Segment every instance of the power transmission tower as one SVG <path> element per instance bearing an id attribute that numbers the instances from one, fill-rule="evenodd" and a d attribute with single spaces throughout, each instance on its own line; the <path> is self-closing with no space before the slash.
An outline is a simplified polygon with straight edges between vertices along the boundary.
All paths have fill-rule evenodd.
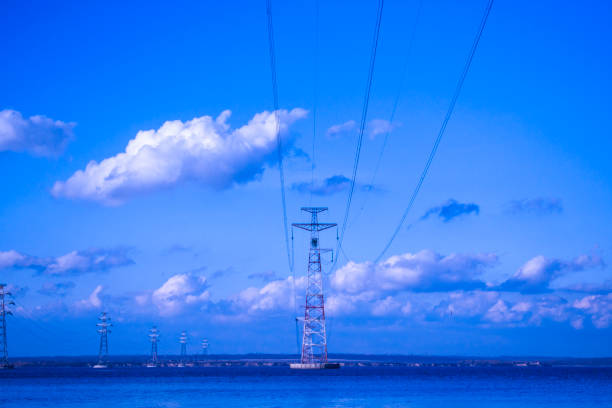
<path id="1" fill-rule="evenodd" d="M 146 366 L 150 367 L 154 367 L 158 366 L 158 348 L 159 330 L 155 327 L 157 326 L 153 326 L 150 330 L 149 336 L 151 343 L 151 360 L 149 364 Z"/>
<path id="2" fill-rule="evenodd" d="M 202 354 L 203 356 L 207 356 L 208 354 L 208 350 L 209 346 L 208 339 L 203 339 L 201 344 L 202 350 Z"/>
<path id="3" fill-rule="evenodd" d="M 337 223 L 318 223 L 318 214 L 327 211 L 327 207 L 302 207 L 301 210 L 311 214 L 311 223 L 295 223 L 291 225 L 310 232 L 310 247 L 308 261 L 307 281 L 301 359 L 300 364 L 291 364 L 291 368 L 311 369 L 326 368 L 338 368 L 339 364 L 331 364 L 327 362 L 327 347 L 325 321 L 324 300 L 323 279 L 321 263 L 321 253 L 331 251 L 327 249 L 321 249 L 319 245 L 319 232 L 335 227 Z"/>
<path id="4" fill-rule="evenodd" d="M 179 338 L 179 342 L 181 346 L 180 357 L 180 365 L 181 365 L 185 362 L 186 358 L 186 354 L 187 338 L 187 334 L 184 330 Z"/>
<path id="5" fill-rule="evenodd" d="M 99 322 L 95 325 L 98 327 L 97 331 L 100 335 L 100 343 L 99 348 L 98 363 L 93 367 L 98 368 L 106 368 L 105 362 L 108 356 L 108 333 L 110 333 L 111 321 L 106 312 L 102 312 L 98 318 Z"/>
<path id="6" fill-rule="evenodd" d="M 13 368 L 13 365 L 9 363 L 8 359 L 7 336 L 6 315 L 12 315 L 12 312 L 6 308 L 14 305 L 14 301 L 6 299 L 12 297 L 11 293 L 7 291 L 7 284 L 0 284 L 0 369 Z"/>

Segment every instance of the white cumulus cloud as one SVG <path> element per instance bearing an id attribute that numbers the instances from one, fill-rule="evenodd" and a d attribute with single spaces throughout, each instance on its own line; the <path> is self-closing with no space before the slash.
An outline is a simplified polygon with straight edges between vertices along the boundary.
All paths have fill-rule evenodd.
<path id="1" fill-rule="evenodd" d="M 7 251 L 0 251 L 0 269 L 8 268 L 26 265 L 28 264 L 28 257 L 14 250 Z"/>
<path id="2" fill-rule="evenodd" d="M 203 116 L 184 122 L 177 120 L 165 122 L 158 130 L 139 131 L 134 139 L 130 140 L 124 152 L 97 162 L 92 160 L 84 170 L 78 170 L 68 180 L 55 182 L 51 193 L 56 197 L 96 201 L 108 205 L 118 205 L 131 196 L 148 191 L 171 186 L 186 180 L 193 180 L 215 189 L 227 188 L 236 183 L 244 183 L 252 180 L 262 173 L 266 164 L 276 161 L 276 118 L 274 112 L 265 111 L 257 114 L 245 125 L 233 130 L 227 122 L 231 112 L 227 109 L 215 119 L 210 116 Z M 307 115 L 307 111 L 297 108 L 290 111 L 279 110 L 281 135 L 286 134 L 291 124 Z"/>
<path id="3" fill-rule="evenodd" d="M 517 291 L 525 293 L 536 293 L 550 291 L 550 283 L 565 273 L 573 271 L 580 271 L 590 268 L 600 268 L 605 265 L 602 259 L 596 256 L 582 255 L 568 261 L 554 258 L 549 258 L 539 255 L 530 259 L 524 264 L 507 280 L 500 285 L 500 289 L 506 291 Z"/>
<path id="4" fill-rule="evenodd" d="M 505 302 L 500 299 L 485 313 L 484 319 L 496 323 L 509 323 L 522 321 L 524 317 L 531 309 L 532 305 L 527 302 L 520 302 L 510 306 Z"/>
<path id="5" fill-rule="evenodd" d="M 394 127 L 388 120 L 380 119 L 374 119 L 369 122 L 367 126 L 367 130 L 369 137 L 373 139 L 378 135 L 387 133 L 392 131 Z"/>
<path id="6" fill-rule="evenodd" d="M 356 127 L 356 123 L 354 120 L 350 120 L 340 124 L 333 125 L 327 129 L 326 135 L 329 137 L 333 137 L 341 135 L 349 132 L 355 129 Z"/>
<path id="7" fill-rule="evenodd" d="M 74 304 L 79 309 L 99 309 L 102 305 L 102 300 L 100 296 L 103 290 L 103 285 L 98 285 L 87 298 L 79 301 Z"/>
<path id="8" fill-rule="evenodd" d="M 20 112 L 8 109 L 0 111 L 0 151 L 6 151 L 27 152 L 37 156 L 55 156 L 62 152 L 67 144 L 73 136 L 73 129 L 76 123 L 68 123 L 38 115 L 28 118 L 24 118 Z"/>
<path id="9" fill-rule="evenodd" d="M 408 253 L 389 257 L 386 261 L 378 263 L 368 262 L 358 263 L 350 262 L 335 272 L 331 279 L 331 287 L 339 292 L 354 293 L 361 293 L 370 291 L 381 292 L 389 292 L 407 290 L 429 292 L 465 289 L 485 288 L 485 283 L 477 279 L 484 268 L 494 265 L 497 261 L 497 256 L 493 254 L 478 254 L 474 255 L 454 254 L 443 256 L 430 250 L 423 250 L 414 254 Z"/>
<path id="10" fill-rule="evenodd" d="M 170 316 L 178 314 L 188 306 L 196 306 L 207 302 L 210 298 L 210 294 L 207 289 L 208 285 L 205 277 L 188 274 L 178 274 L 169 278 L 161 287 L 154 291 L 151 297 L 153 303 L 158 309 L 161 316 Z"/>
<path id="11" fill-rule="evenodd" d="M 375 302 L 372 308 L 372 315 L 377 316 L 386 316 L 391 315 L 398 312 L 402 310 L 403 305 L 391 296 L 387 296 L 385 299 L 379 300 Z M 411 310 L 409 306 L 408 311 Z"/>
<path id="12" fill-rule="evenodd" d="M 287 310 L 292 309 L 294 304 L 294 298 L 293 291 L 294 287 L 298 294 L 302 294 L 306 287 L 306 278 L 302 277 L 295 280 L 295 286 L 292 276 L 285 279 L 277 280 L 268 283 L 261 288 L 251 287 L 244 290 L 231 299 L 236 310 L 253 314 L 261 312 Z"/>
<path id="13" fill-rule="evenodd" d="M 498 301 L 499 297 L 498 293 L 494 292 L 476 290 L 467 292 L 452 292 L 437 305 L 433 308 L 434 314 L 443 317 L 449 316 L 463 318 L 469 318 L 481 315 L 485 313 Z"/>
<path id="14" fill-rule="evenodd" d="M 612 323 L 612 293 L 605 295 L 590 295 L 577 300 L 573 303 L 573 307 L 585 313 L 590 316 L 594 326 L 598 328 L 608 328 Z"/>

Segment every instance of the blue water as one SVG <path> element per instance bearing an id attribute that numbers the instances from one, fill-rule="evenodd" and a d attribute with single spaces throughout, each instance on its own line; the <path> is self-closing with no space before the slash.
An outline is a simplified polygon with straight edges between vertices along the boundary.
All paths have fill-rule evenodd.
<path id="1" fill-rule="evenodd" d="M 0 372 L 0 408 L 59 407 L 166 407 L 171 408 L 198 407 L 402 407 L 612 407 L 612 368 L 497 367 L 493 368 L 418 368 L 344 367 L 339 370 L 311 371 L 294 371 L 284 367 L 240 367 L 204 368 L 123 368 L 100 370 L 85 368 L 22 368 Z"/>

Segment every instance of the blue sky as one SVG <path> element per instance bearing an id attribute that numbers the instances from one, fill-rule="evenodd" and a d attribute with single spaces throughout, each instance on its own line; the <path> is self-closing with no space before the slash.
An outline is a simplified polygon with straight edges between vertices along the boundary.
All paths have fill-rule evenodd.
<path id="1" fill-rule="evenodd" d="M 138 2 L 106 4 L 7 2 L 0 17 L 4 62 L 0 67 L 0 274 L 15 294 L 15 316 L 9 320 L 12 355 L 94 354 L 96 350 L 95 318 L 106 309 L 116 323 L 110 341 L 112 354 L 147 352 L 146 330 L 155 323 L 161 328 L 161 353 L 177 353 L 180 331 L 187 330 L 193 350 L 204 336 L 210 339 L 211 352 L 295 352 L 293 286 L 302 297 L 307 238 L 295 232 L 296 282 L 288 269 L 284 244 L 268 52 L 264 2 L 183 3 L 172 7 Z M 333 352 L 453 354 L 610 355 L 612 315 L 611 276 L 612 175 L 610 127 L 611 8 L 607 2 L 496 2 L 435 161 L 404 227 L 379 264 L 374 263 L 401 216 L 419 176 L 447 108 L 486 2 L 424 2 L 417 20 L 418 1 L 385 1 L 366 132 L 344 246 L 345 252 L 327 278 L 329 349 Z M 377 1 L 321 3 L 318 46 L 315 50 L 315 9 L 313 1 L 274 2 L 274 21 L 289 222 L 302 222 L 301 205 L 329 206 L 324 221 L 342 222 L 365 88 Z M 377 177 L 372 179 L 405 61 L 407 65 L 399 105 Z M 317 96 L 313 187 L 311 181 L 315 88 Z M 322 236 L 322 245 L 335 247 L 335 232 Z"/>

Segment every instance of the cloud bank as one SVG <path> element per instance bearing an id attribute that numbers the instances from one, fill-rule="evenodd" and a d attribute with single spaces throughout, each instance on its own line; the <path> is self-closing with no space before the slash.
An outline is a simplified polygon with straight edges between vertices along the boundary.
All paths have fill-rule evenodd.
<path id="1" fill-rule="evenodd" d="M 245 125 L 233 130 L 227 122 L 231 112 L 227 109 L 215 119 L 207 115 L 184 122 L 178 120 L 165 122 L 158 130 L 139 131 L 134 139 L 130 140 L 124 152 L 97 162 L 92 160 L 84 170 L 78 170 L 68 180 L 56 182 L 51 191 L 53 196 L 94 201 L 109 205 L 119 205 L 131 196 L 175 185 L 183 181 L 192 180 L 214 189 L 225 189 L 236 183 L 247 183 L 263 173 L 265 166 L 276 161 L 276 118 L 274 112 L 265 111 L 257 114 Z M 279 111 L 281 135 L 286 134 L 291 124 L 307 115 L 305 110 L 297 108 L 290 111 L 284 110 Z"/>
<path id="2" fill-rule="evenodd" d="M 0 151 L 4 151 L 27 152 L 35 156 L 56 156 L 62 152 L 67 144 L 73 137 L 73 129 L 76 123 L 68 123 L 57 120 L 53 120 L 44 116 L 38 115 L 28 118 L 24 118 L 20 112 L 12 110 L 2 110 L 0 113 Z"/>
<path id="3" fill-rule="evenodd" d="M 600 329 L 609 327 L 612 323 L 612 294 L 580 296 L 568 299 L 559 295 L 530 293 L 507 293 L 478 279 L 482 272 L 497 263 L 497 256 L 490 254 L 454 254 L 443 256 L 432 251 L 425 250 L 417 253 L 393 256 L 379 264 L 365 263 L 349 263 L 330 276 L 326 299 L 326 311 L 330 316 L 362 319 L 367 318 L 383 319 L 389 323 L 411 321 L 424 324 L 434 321 L 451 321 L 486 327 L 540 326 L 547 322 L 566 323 L 579 330 L 589 322 L 594 327 Z M 293 305 L 293 277 L 272 281 L 260 287 L 251 287 L 218 303 L 215 311 L 222 320 L 240 319 L 244 321 L 269 317 L 277 314 L 290 315 Z M 576 270 L 600 263 L 597 259 L 581 256 L 566 263 L 566 268 Z M 304 276 L 296 281 L 298 304 L 302 304 L 306 281 Z"/>
<path id="4" fill-rule="evenodd" d="M 583 294 L 561 290 L 542 291 L 551 280 L 564 273 L 603 265 L 602 259 L 582 255 L 568 261 L 539 256 L 529 260 L 507 281 L 536 282 L 536 290 L 520 291 L 523 287 L 519 285 L 508 290 L 484 281 L 481 276 L 499 262 L 495 254 L 452 254 L 445 256 L 430 250 L 423 250 L 413 254 L 409 253 L 392 256 L 380 263 L 348 263 L 326 278 L 326 313 L 333 318 L 343 317 L 348 322 L 378 321 L 377 325 L 429 325 L 434 322 L 466 325 L 473 328 L 534 327 L 563 323 L 579 331 L 585 328 L 604 329 L 612 327 L 612 293 Z M 172 321 L 188 316 L 197 320 L 219 323 L 266 321 L 282 316 L 288 322 L 295 311 L 294 300 L 302 306 L 306 287 L 306 277 L 302 276 L 294 280 L 290 277 L 264 282 L 273 274 L 250 274 L 250 278 L 265 279 L 261 285 L 246 288 L 216 300 L 211 297 L 214 290 L 204 276 L 192 273 L 175 274 L 154 290 L 117 296 L 110 296 L 100 284 L 83 298 L 70 303 L 60 299 L 44 307 L 37 306 L 34 311 L 38 316 L 51 313 L 80 314 L 105 309 L 123 319 L 155 316 Z M 56 284 L 44 284 L 39 293 L 61 298 L 74 286 L 69 281 Z"/>
<path id="5" fill-rule="evenodd" d="M 57 276 L 71 274 L 81 274 L 91 272 L 102 272 L 117 267 L 126 266 L 134 263 L 125 248 L 119 248 L 115 249 L 94 249 L 82 251 L 72 251 L 64 255 L 57 257 L 40 257 L 25 255 L 13 250 L 0 252 L 0 270 L 12 268 L 19 269 L 31 269 L 44 274 Z"/>

